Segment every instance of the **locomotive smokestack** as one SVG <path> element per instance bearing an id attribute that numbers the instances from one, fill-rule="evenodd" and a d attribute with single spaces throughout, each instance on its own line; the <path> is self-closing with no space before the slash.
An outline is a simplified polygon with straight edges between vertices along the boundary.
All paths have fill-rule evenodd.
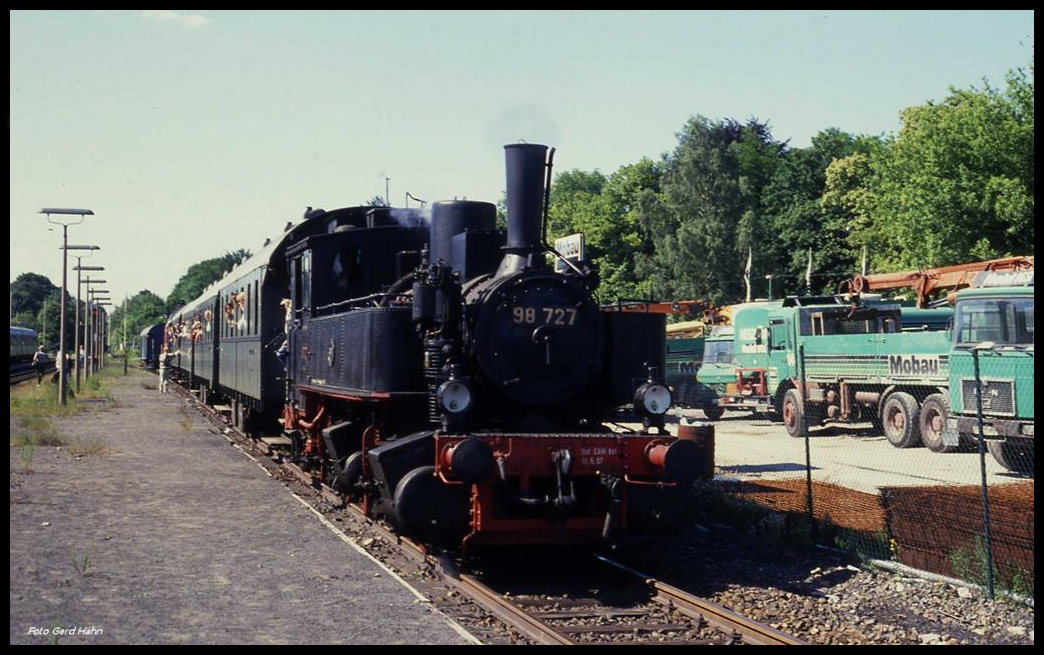
<path id="1" fill-rule="evenodd" d="M 544 199 L 545 169 L 548 148 L 544 145 L 534 144 L 510 144 L 505 146 L 506 166 L 507 254 L 497 274 L 509 273 L 528 267 L 543 265 L 541 236 L 542 212 Z M 531 257 L 538 253 L 540 257 Z"/>

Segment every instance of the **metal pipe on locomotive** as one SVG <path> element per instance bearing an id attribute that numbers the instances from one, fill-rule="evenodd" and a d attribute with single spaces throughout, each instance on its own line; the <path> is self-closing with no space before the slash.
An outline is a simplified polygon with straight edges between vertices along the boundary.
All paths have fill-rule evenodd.
<path id="1" fill-rule="evenodd" d="M 400 276 L 385 292 L 366 299 L 370 306 L 343 302 L 326 317 L 312 312 L 294 294 L 295 322 L 291 334 L 291 387 L 284 422 L 301 459 L 325 471 L 331 484 L 404 531 L 424 541 L 471 546 L 526 543 L 575 543 L 618 538 L 633 524 L 643 525 L 669 514 L 702 465 L 696 444 L 671 437 L 663 428 L 671 394 L 662 380 L 664 344 L 647 337 L 664 332 L 662 315 L 602 312 L 592 298 L 593 272 L 574 266 L 564 274 L 550 270 L 541 228 L 550 174 L 546 145 L 507 145 L 507 234 L 494 230 L 496 208 L 490 203 L 459 201 L 434 203 L 419 267 Z M 294 291 L 302 294 L 302 271 L 314 271 L 309 258 L 330 259 L 304 240 L 287 249 Z M 641 433 L 613 433 L 602 424 L 618 406 L 632 403 L 647 428 Z M 410 258 L 417 234 L 392 244 L 398 262 Z M 340 261 L 347 252 L 334 248 Z"/>

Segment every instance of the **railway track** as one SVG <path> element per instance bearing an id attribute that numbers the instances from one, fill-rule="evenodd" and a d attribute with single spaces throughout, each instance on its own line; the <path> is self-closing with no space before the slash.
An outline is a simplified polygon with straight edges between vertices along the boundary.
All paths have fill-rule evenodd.
<path id="1" fill-rule="evenodd" d="M 35 379 L 37 374 L 35 370 L 31 369 L 25 371 L 18 371 L 10 373 L 11 387 L 21 382 L 28 380 Z M 44 376 L 47 377 L 54 373 L 55 369 L 52 367 L 45 371 Z"/>
<path id="2" fill-rule="evenodd" d="M 557 569 L 520 572 L 516 562 L 507 570 L 502 565 L 479 571 L 465 570 L 452 557 L 431 551 L 374 521 L 331 489 L 320 484 L 317 478 L 294 464 L 280 460 L 278 452 L 230 427 L 224 415 L 202 404 L 180 385 L 174 385 L 236 444 L 269 458 L 267 467 L 278 468 L 315 491 L 330 504 L 340 508 L 346 517 L 387 543 L 404 560 L 428 571 L 445 585 L 529 641 L 539 644 L 575 645 L 580 644 L 721 645 L 744 644 L 779 645 L 801 645 L 805 642 L 718 605 L 666 584 L 605 557 L 588 553 L 579 560 L 571 559 Z M 549 577 L 543 580 L 540 571 Z"/>
<path id="3" fill-rule="evenodd" d="M 728 645 L 739 644 L 762 645 L 801 645 L 802 641 L 716 604 L 656 580 L 602 556 L 594 555 L 587 563 L 566 560 L 565 572 L 551 569 L 550 573 L 569 582 L 538 583 L 534 590 L 531 570 L 522 575 L 513 565 L 512 581 L 487 585 L 474 574 L 460 572 L 449 562 L 440 563 L 443 580 L 535 643 L 553 645 Z"/>

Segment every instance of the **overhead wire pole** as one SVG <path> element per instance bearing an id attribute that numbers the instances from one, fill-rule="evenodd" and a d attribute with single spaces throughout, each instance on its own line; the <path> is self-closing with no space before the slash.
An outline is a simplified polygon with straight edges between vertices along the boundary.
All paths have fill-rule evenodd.
<path id="1" fill-rule="evenodd" d="M 62 287 L 59 344 L 62 355 L 61 361 L 57 362 L 59 375 L 59 396 L 61 405 L 67 405 L 68 380 L 66 376 L 64 360 L 66 356 L 65 336 L 67 281 L 67 252 L 68 246 L 67 231 L 69 226 L 82 224 L 86 215 L 93 215 L 93 211 L 86 209 L 52 208 L 42 208 L 39 213 L 47 215 L 48 222 L 63 227 L 63 240 Z M 75 222 L 64 222 L 50 219 L 52 215 L 79 215 L 79 220 Z"/>

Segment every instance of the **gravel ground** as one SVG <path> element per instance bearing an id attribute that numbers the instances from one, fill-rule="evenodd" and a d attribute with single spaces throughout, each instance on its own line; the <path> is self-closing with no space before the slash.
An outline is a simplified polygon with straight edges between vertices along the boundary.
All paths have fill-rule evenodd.
<path id="1" fill-rule="evenodd" d="M 941 583 L 906 577 L 846 562 L 830 554 L 808 556 L 806 551 L 790 545 L 790 536 L 782 522 L 769 521 L 745 531 L 717 525 L 710 528 L 693 528 L 680 535 L 643 546 L 620 558 L 647 573 L 812 643 L 831 644 L 1032 644 L 1034 639 L 1034 610 L 1021 604 L 989 601 L 978 593 Z"/>
<path id="2" fill-rule="evenodd" d="M 229 445 L 175 394 L 161 395 L 144 385 L 155 386 L 155 376 L 137 372 L 115 384 L 116 406 L 54 421 L 58 435 L 103 440 L 111 452 L 103 455 L 72 456 L 67 448 L 36 447 L 32 461 L 33 474 L 24 473 L 19 449 L 11 448 L 10 563 L 10 643 L 315 643 L 462 644 L 468 641 L 450 626 L 449 621 L 328 530 L 278 482 Z"/>

